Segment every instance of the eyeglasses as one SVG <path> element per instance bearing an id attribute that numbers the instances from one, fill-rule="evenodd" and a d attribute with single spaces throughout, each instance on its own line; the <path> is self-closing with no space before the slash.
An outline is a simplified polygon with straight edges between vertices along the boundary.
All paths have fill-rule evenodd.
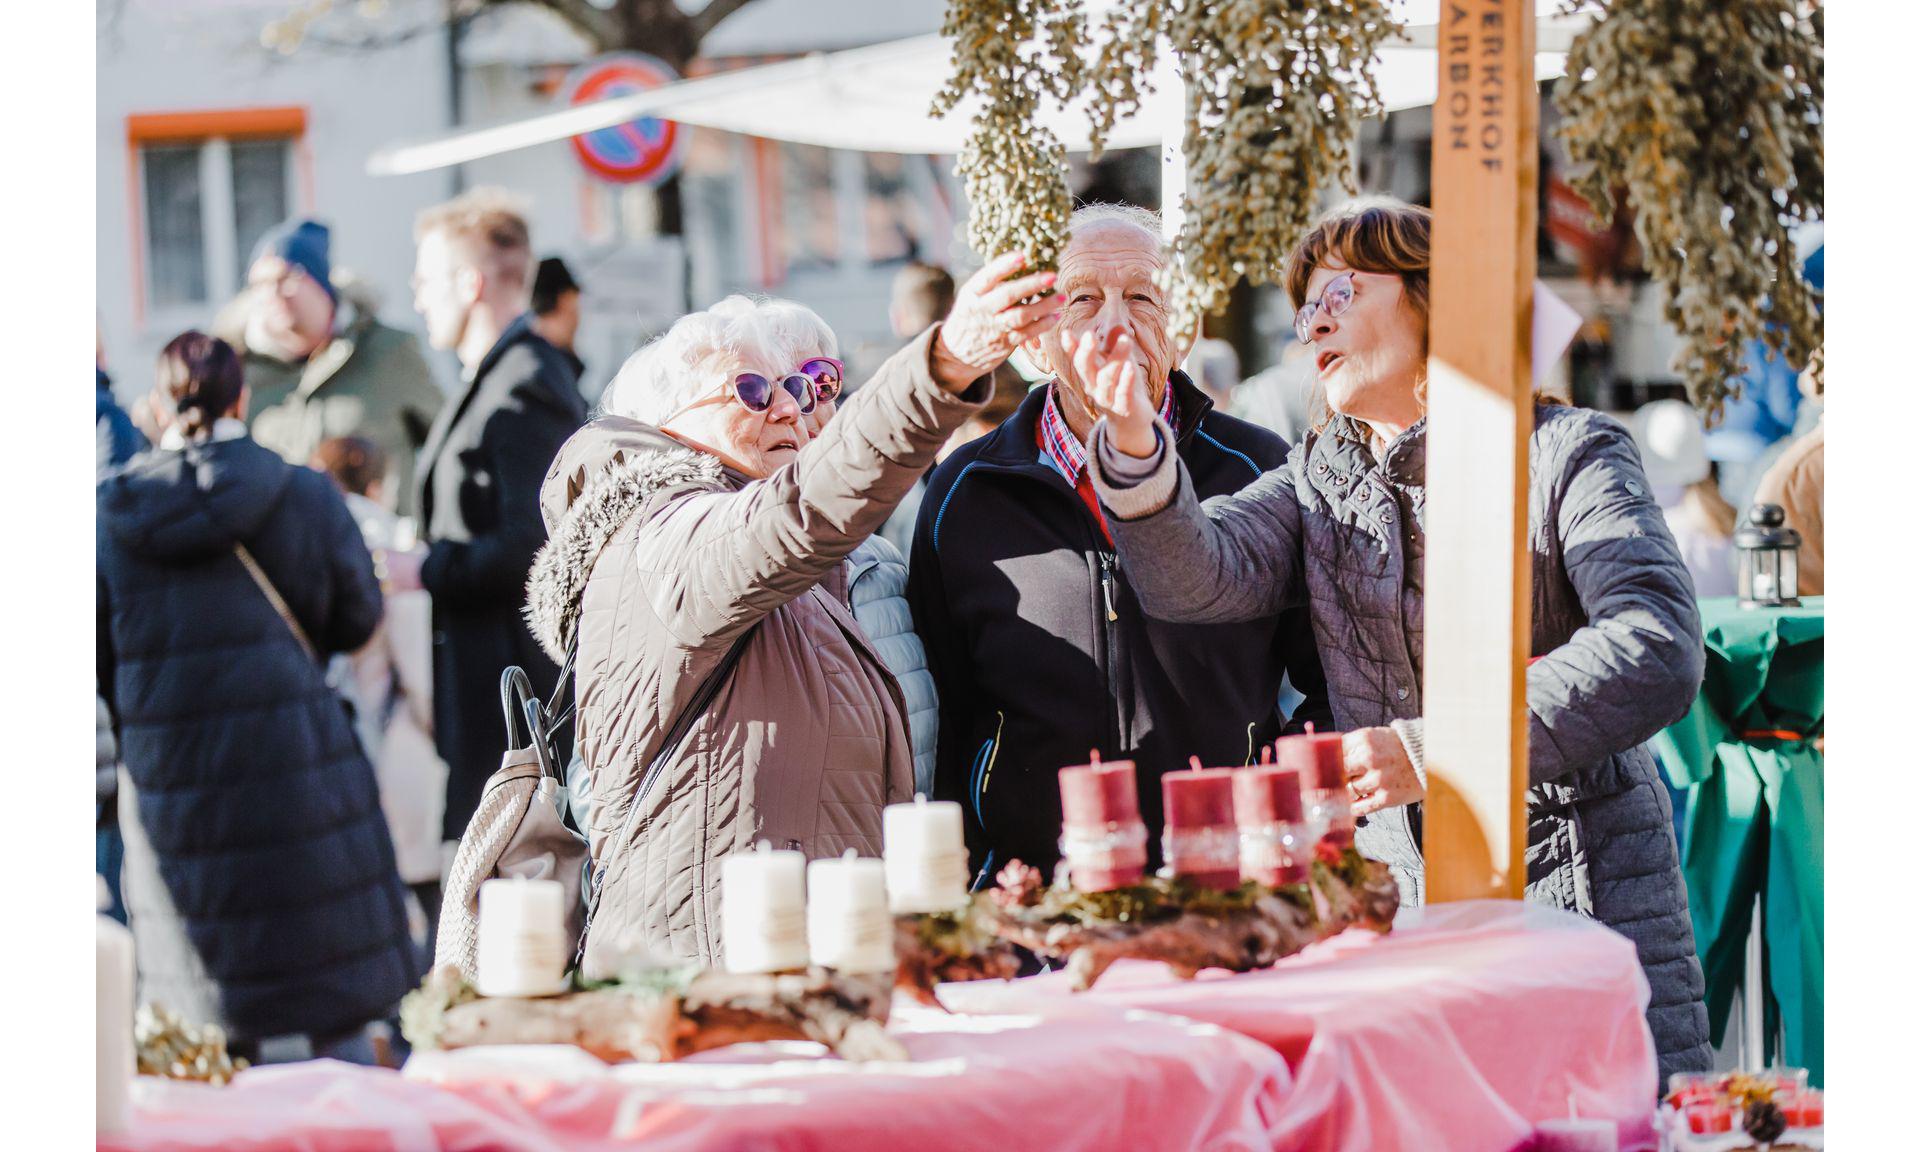
<path id="1" fill-rule="evenodd" d="M 816 407 L 818 394 L 814 381 L 810 376 L 797 373 L 788 375 L 775 381 L 757 373 L 745 372 L 734 377 L 730 385 L 732 394 L 747 410 L 758 413 L 767 411 L 771 407 L 776 387 L 784 389 L 799 407 L 801 414 L 810 414 Z"/>
<path id="2" fill-rule="evenodd" d="M 808 360 L 800 366 L 799 372 L 812 379 L 818 403 L 830 403 L 836 400 L 841 391 L 844 374 L 844 366 L 841 361 L 827 356 Z"/>
<path id="3" fill-rule="evenodd" d="M 1329 282 L 1318 299 L 1306 302 L 1297 310 L 1294 321 L 1294 330 L 1299 341 L 1304 344 L 1312 342 L 1313 319 L 1323 307 L 1329 317 L 1338 317 L 1348 309 L 1354 299 L 1353 272 L 1349 271 L 1335 278 Z"/>
<path id="4" fill-rule="evenodd" d="M 303 268 L 297 264 L 287 263 L 277 273 L 256 275 L 250 278 L 248 287 L 268 293 L 290 298 L 294 295 L 302 281 L 308 278 Z"/>
<path id="5" fill-rule="evenodd" d="M 812 414 L 820 402 L 830 402 L 839 394 L 844 367 L 837 359 L 822 357 L 803 362 L 798 371 L 774 381 L 758 373 L 748 372 L 737 374 L 720 394 L 706 396 L 683 405 L 657 422 L 661 427 L 693 408 L 724 400 L 729 394 L 750 411 L 757 413 L 765 412 L 771 407 L 776 387 L 784 390 L 795 401 L 802 415 Z"/>

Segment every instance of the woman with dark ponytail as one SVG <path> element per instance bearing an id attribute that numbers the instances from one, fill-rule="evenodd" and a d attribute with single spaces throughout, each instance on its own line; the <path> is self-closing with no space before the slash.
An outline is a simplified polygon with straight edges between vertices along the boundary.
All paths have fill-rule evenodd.
<path id="1" fill-rule="evenodd" d="M 350 719 L 325 681 L 322 660 L 365 643 L 381 616 L 381 595 L 358 529 L 330 480 L 253 443 L 244 424 L 247 396 L 236 351 L 216 338 L 192 330 L 172 340 L 160 355 L 151 407 L 160 432 L 157 444 L 99 487 L 97 499 L 97 675 L 121 731 L 120 819 L 125 838 L 124 895 L 136 944 L 141 1000 L 157 1000 L 196 1022 L 218 1023 L 240 1055 L 285 1052 L 368 1059 L 367 1024 L 386 1018 L 419 976 L 407 933 L 404 899 L 371 767 L 355 740 Z"/>

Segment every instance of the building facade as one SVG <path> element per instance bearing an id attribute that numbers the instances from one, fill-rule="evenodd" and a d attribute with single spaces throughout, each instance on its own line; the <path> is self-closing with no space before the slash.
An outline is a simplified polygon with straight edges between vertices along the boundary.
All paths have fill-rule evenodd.
<path id="1" fill-rule="evenodd" d="M 541 145 L 444 170 L 404 176 L 370 176 L 366 160 L 382 146 L 530 116 L 557 106 L 570 71 L 592 56 L 588 46 L 555 18 L 535 8 L 504 8 L 470 23 L 459 38 L 457 75 L 445 28 L 419 23 L 421 7 L 396 4 L 379 20 L 353 10 L 315 25 L 297 51 L 282 55 L 262 35 L 290 6 L 257 0 L 127 0 L 102 18 L 97 48 L 97 305 L 108 364 L 125 399 L 147 388 L 156 350 L 185 327 L 206 327 L 244 283 L 246 261 L 261 233 L 292 214 L 313 215 L 332 226 L 336 277 L 357 280 L 390 325 L 420 331 L 411 307 L 412 223 L 418 211 L 464 187 L 497 184 L 525 198 L 538 254 L 564 256 L 585 289 L 579 352 L 588 364 L 584 389 L 593 396 L 630 352 L 685 311 L 738 291 L 788 296 L 811 304 L 834 326 L 846 350 L 888 347 L 887 292 L 893 272 L 910 257 L 950 263 L 963 255 L 958 225 L 964 214 L 950 158 L 843 152 L 687 127 L 681 169 L 684 237 L 661 237 L 657 196 L 648 186 L 608 184 L 584 170 L 567 141 Z M 939 0 L 908 0 L 879 14 L 853 0 L 755 0 L 709 35 L 697 73 L 933 31 L 940 17 Z M 456 373 L 446 360 L 441 380 L 450 387 Z"/>

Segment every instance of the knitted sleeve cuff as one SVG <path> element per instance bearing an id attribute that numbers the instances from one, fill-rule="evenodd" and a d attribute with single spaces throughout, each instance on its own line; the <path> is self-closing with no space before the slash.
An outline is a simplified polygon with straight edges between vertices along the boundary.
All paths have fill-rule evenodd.
<path id="1" fill-rule="evenodd" d="M 1427 786 L 1427 773 L 1424 758 L 1423 718 L 1392 720 L 1389 725 L 1401 742 L 1423 788 Z"/>
<path id="2" fill-rule="evenodd" d="M 1106 432 L 1107 425 L 1104 417 L 1094 428 L 1089 438 L 1091 479 L 1102 503 L 1120 520 L 1137 520 L 1161 511 L 1170 504 L 1177 485 L 1179 469 L 1177 459 L 1167 448 L 1172 439 L 1166 424 L 1155 419 L 1157 442 L 1154 456 L 1143 459 L 1129 457 L 1112 446 Z"/>

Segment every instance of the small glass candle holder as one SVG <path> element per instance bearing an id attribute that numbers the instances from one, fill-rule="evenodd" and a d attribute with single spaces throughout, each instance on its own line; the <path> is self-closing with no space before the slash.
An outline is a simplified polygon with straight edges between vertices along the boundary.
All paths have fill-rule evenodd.
<path id="1" fill-rule="evenodd" d="M 1777 1101 L 1790 1128 L 1820 1128 L 1824 1126 L 1824 1093 L 1818 1088 L 1799 1088 L 1778 1094 Z"/>
<path id="2" fill-rule="evenodd" d="M 1313 790 L 1302 795 L 1307 806 L 1306 822 L 1319 832 L 1315 840 L 1324 840 L 1342 848 L 1354 844 L 1356 824 L 1351 805 L 1351 797 L 1343 784 L 1339 789 Z"/>
<path id="3" fill-rule="evenodd" d="M 1678 1108 L 1697 1100 L 1710 1098 L 1716 1095 L 1715 1085 L 1718 1077 L 1715 1073 L 1686 1071 L 1671 1073 L 1668 1080 L 1668 1101 Z"/>
<path id="4" fill-rule="evenodd" d="M 1732 1132 L 1734 1125 L 1734 1107 L 1727 1101 L 1714 1096 L 1692 1100 L 1682 1108 L 1689 1133 L 1697 1135 L 1711 1135 Z"/>
<path id="5" fill-rule="evenodd" d="M 1304 823 L 1272 822 L 1266 824 L 1242 827 L 1239 833 L 1240 875 L 1273 888 L 1304 882 L 1309 878 L 1309 864 L 1312 858 L 1312 840 Z"/>

